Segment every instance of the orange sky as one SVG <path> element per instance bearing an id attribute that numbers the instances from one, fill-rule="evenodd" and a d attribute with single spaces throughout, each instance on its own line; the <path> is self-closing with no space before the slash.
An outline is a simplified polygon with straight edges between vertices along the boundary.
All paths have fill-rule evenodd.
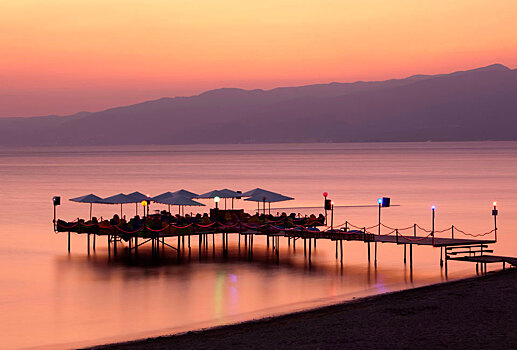
<path id="1" fill-rule="evenodd" d="M 17 116 L 71 113 L 82 110 L 94 110 L 166 96 L 187 95 L 218 87 L 269 88 L 277 86 L 336 81 L 376 80 L 422 73 L 432 74 L 477 67 L 499 62 L 513 68 L 517 67 L 517 1 L 513 0 L 306 0 L 38 0 L 2 0 L 0 6 L 0 116 Z"/>

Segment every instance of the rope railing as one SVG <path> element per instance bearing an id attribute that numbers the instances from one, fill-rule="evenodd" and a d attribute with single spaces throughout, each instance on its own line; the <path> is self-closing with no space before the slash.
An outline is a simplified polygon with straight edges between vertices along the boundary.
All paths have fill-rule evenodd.
<path id="1" fill-rule="evenodd" d="M 79 232 L 82 227 L 89 227 L 98 226 L 99 229 L 116 229 L 126 234 L 135 234 L 145 229 L 155 233 L 162 232 L 170 228 L 179 229 L 186 229 L 190 227 L 209 228 L 215 226 L 224 229 L 230 229 L 241 225 L 241 227 L 258 231 L 265 228 L 273 228 L 277 230 L 292 231 L 319 232 L 323 233 L 338 230 L 344 227 L 356 229 L 366 234 L 378 235 L 378 232 L 372 232 L 371 230 L 380 226 L 390 230 L 388 233 L 381 233 L 382 236 L 388 236 L 396 232 L 402 237 L 411 241 L 418 241 L 437 234 L 451 231 L 472 237 L 481 237 L 497 232 L 496 228 L 486 232 L 475 234 L 466 232 L 452 225 L 440 230 L 430 230 L 417 224 L 401 228 L 397 228 L 389 226 L 383 223 L 378 223 L 369 227 L 355 225 L 347 221 L 341 224 L 332 226 L 324 225 L 318 225 L 318 231 L 309 228 L 320 221 L 315 221 L 305 225 L 294 224 L 294 227 L 284 227 L 276 224 L 288 219 L 284 218 L 280 220 L 265 220 L 266 224 L 250 224 L 239 221 L 231 224 L 224 224 L 218 221 L 207 224 L 192 223 L 182 226 L 170 224 L 160 229 L 154 229 L 146 225 L 136 230 L 132 231 L 125 230 L 118 225 L 108 224 L 109 226 L 103 225 L 100 223 L 92 223 L 88 224 L 76 219 L 74 221 L 64 224 L 57 219 L 56 225 L 65 230 L 72 229 L 79 226 Z M 410 237 L 402 234 L 401 231 L 406 231 L 411 229 L 415 230 L 415 236 L 417 233 L 417 229 L 427 234 L 425 237 Z"/>
<path id="2" fill-rule="evenodd" d="M 490 231 L 483 233 L 477 234 L 473 234 L 465 232 L 455 227 L 454 226 L 455 231 L 463 234 L 468 236 L 477 237 L 485 236 L 495 232 L 496 230 L 495 228 Z"/>
<path id="3" fill-rule="evenodd" d="M 399 232 L 398 231 L 398 235 L 407 240 L 412 241 L 420 241 L 425 239 L 431 236 L 432 232 L 430 232 L 427 236 L 423 237 L 416 238 L 414 237 L 408 237 L 403 235 Z"/>
<path id="4" fill-rule="evenodd" d="M 140 228 L 134 231 L 128 231 L 124 230 L 121 228 L 117 226 L 113 225 L 110 226 L 112 227 L 103 227 L 104 229 L 113 228 L 113 227 L 118 230 L 124 233 L 129 234 L 133 234 L 137 233 L 143 229 L 144 228 Z"/>

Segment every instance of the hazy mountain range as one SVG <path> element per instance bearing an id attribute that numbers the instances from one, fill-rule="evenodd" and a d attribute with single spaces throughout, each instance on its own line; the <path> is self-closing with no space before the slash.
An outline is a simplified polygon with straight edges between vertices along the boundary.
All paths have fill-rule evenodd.
<path id="1" fill-rule="evenodd" d="M 104 145 L 149 144 L 226 143 L 306 142 L 468 140 L 517 140 L 517 71 L 498 64 L 477 69 L 438 75 L 421 75 L 384 81 L 322 84 L 266 90 L 248 90 L 229 88 L 208 91 L 196 96 L 165 98 L 93 113 L 83 112 L 68 116 L 47 116 L 24 118 L 0 118 L 0 145 Z"/>

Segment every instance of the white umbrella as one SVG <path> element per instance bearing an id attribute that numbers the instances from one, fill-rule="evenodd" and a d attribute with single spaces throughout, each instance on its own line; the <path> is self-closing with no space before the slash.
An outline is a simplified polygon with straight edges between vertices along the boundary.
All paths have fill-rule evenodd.
<path id="1" fill-rule="evenodd" d="M 278 202 L 290 200 L 293 200 L 294 198 L 282 195 L 282 194 L 271 192 L 267 193 L 263 192 L 264 193 L 257 193 L 244 200 L 248 201 L 252 201 L 260 203 L 261 201 L 263 204 L 263 210 L 265 215 L 265 202 L 269 203 L 269 207 L 271 202 Z"/>
<path id="2" fill-rule="evenodd" d="M 122 205 L 124 204 L 131 203 L 135 203 L 135 199 L 134 199 L 129 196 L 122 193 L 115 195 L 103 199 L 101 203 L 108 204 L 120 204 L 121 208 L 121 219 L 122 217 Z"/>
<path id="3" fill-rule="evenodd" d="M 198 194 L 182 189 L 171 193 L 175 196 L 178 195 L 192 199 L 192 198 L 196 198 L 198 195 Z"/>
<path id="4" fill-rule="evenodd" d="M 242 195 L 242 197 L 249 197 L 259 195 L 281 195 L 281 194 L 271 191 L 260 188 L 255 188 L 255 189 L 245 192 Z"/>
<path id="5" fill-rule="evenodd" d="M 149 196 L 137 191 L 134 192 L 127 195 L 127 196 L 134 200 L 134 203 L 136 203 L 136 215 L 138 215 L 138 204 L 143 201 L 149 201 L 150 199 L 150 197 Z"/>
<path id="6" fill-rule="evenodd" d="M 224 189 L 220 190 L 215 190 L 199 195 L 193 198 L 195 198 L 208 199 L 217 197 L 222 198 L 237 198 L 242 196 L 242 194 L 228 189 Z"/>
<path id="7" fill-rule="evenodd" d="M 200 195 L 194 198 L 207 199 L 213 198 L 217 197 L 225 199 L 225 210 L 226 208 L 226 199 L 228 198 L 232 198 L 232 209 L 233 207 L 233 199 L 242 197 L 242 193 L 235 191 L 227 189 L 224 189 L 220 190 L 214 190 Z"/>
<path id="8" fill-rule="evenodd" d="M 152 201 L 157 202 L 159 200 L 161 200 L 169 197 L 174 195 L 174 193 L 169 191 L 168 191 L 151 198 Z"/>
<path id="9" fill-rule="evenodd" d="M 175 195 L 167 198 L 156 201 L 157 203 L 166 204 L 169 206 L 169 213 L 170 211 L 170 205 L 178 205 L 181 213 L 181 208 L 185 206 L 205 206 L 204 204 L 200 203 L 189 198 L 184 196 L 179 195 Z"/>
<path id="10" fill-rule="evenodd" d="M 93 194 L 87 194 L 89 195 L 79 196 L 81 197 L 71 198 L 70 201 L 72 201 L 82 203 L 89 203 L 90 205 L 90 219 L 91 221 L 92 213 L 92 204 L 95 203 L 104 203 L 102 198 L 99 197 Z"/>
<path id="11" fill-rule="evenodd" d="M 145 200 L 149 200 L 150 198 L 149 196 L 137 191 L 134 192 L 127 195 L 125 196 L 129 197 L 134 200 L 134 203 L 137 203 Z"/>

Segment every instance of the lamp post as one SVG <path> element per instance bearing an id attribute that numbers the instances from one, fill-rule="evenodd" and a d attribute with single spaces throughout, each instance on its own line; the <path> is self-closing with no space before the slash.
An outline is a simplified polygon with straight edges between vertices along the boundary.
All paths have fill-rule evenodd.
<path id="1" fill-rule="evenodd" d="M 215 216 L 217 222 L 218 220 L 218 204 L 220 201 L 220 197 L 216 196 L 214 197 L 215 209 Z"/>
<path id="2" fill-rule="evenodd" d="M 141 204 L 143 207 L 143 216 L 144 228 L 145 230 L 145 225 L 146 209 L 147 205 L 148 207 L 148 202 L 145 200 L 144 199 L 141 203 Z"/>
<path id="3" fill-rule="evenodd" d="M 334 201 L 331 201 L 331 232 L 333 232 L 333 221 L 334 205 Z"/>
<path id="4" fill-rule="evenodd" d="M 53 200 L 54 218 L 53 222 L 54 224 L 54 230 L 55 232 L 57 228 L 56 217 L 56 208 L 59 204 L 60 206 L 60 197 L 58 196 L 54 196 L 52 200 Z"/>
<path id="5" fill-rule="evenodd" d="M 381 233 L 381 214 L 382 202 L 382 198 L 379 198 L 378 201 L 378 235 L 382 234 Z"/>
<path id="6" fill-rule="evenodd" d="M 324 199 L 324 203 L 325 217 L 325 225 L 327 225 L 327 210 L 326 201 L 328 194 L 327 192 L 323 192 Z"/>
<path id="7" fill-rule="evenodd" d="M 497 220 L 496 220 L 498 213 L 497 207 L 497 203 L 495 202 L 493 202 L 493 207 L 492 214 L 494 218 L 494 228 L 495 240 L 497 243 Z"/>
<path id="8" fill-rule="evenodd" d="M 432 243 L 434 247 L 435 233 L 434 235 L 435 227 L 435 209 L 436 209 L 435 205 L 433 205 L 431 206 L 432 212 L 432 233 L 431 231 L 432 239 Z"/>

